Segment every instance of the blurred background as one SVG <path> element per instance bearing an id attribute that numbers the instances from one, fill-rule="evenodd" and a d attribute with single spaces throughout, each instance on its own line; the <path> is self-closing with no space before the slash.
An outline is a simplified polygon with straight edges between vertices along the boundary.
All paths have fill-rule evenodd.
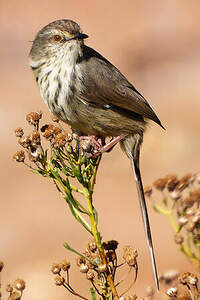
<path id="1" fill-rule="evenodd" d="M 42 100 L 28 64 L 28 56 L 31 46 L 31 42 L 38 31 L 49 22 L 63 18 L 72 19 L 80 24 L 84 32 L 88 34 L 87 44 L 101 53 L 120 69 L 123 73 L 147 99 L 166 128 L 166 132 L 155 124 L 151 123 L 146 133 L 142 150 L 141 165 L 144 184 L 150 186 L 155 179 L 171 173 L 181 176 L 189 172 L 198 172 L 200 144 L 199 134 L 200 90 L 199 80 L 200 74 L 200 1 L 179 0 L 175 1 L 165 1 L 155 0 L 151 1 L 129 0 L 74 1 L 0 0 L 0 7 L 0 62 L 1 70 L 0 74 L 1 94 L 0 119 L 2 132 L 1 143 L 1 170 L 0 174 L 1 194 L 0 258 L 6 265 L 3 274 L 3 285 L 19 277 L 25 278 L 27 284 L 24 299 L 34 300 L 75 299 L 63 289 L 55 286 L 53 282 L 53 277 L 49 270 L 52 263 L 68 258 L 75 269 L 74 255 L 66 251 L 62 245 L 66 240 L 75 248 L 84 250 L 89 237 L 72 218 L 64 202 L 58 195 L 54 187 L 42 178 L 33 174 L 26 168 L 12 161 L 12 155 L 19 149 L 13 132 L 15 128 L 21 126 L 26 128 L 26 133 L 31 130 L 26 126 L 25 115 L 31 111 L 42 110 L 46 120 L 50 119 L 48 111 Z M 144 294 L 145 286 L 153 283 L 150 261 L 147 250 L 135 185 L 128 160 L 118 146 L 110 153 L 104 155 L 97 181 L 95 197 L 95 204 L 99 212 L 99 227 L 105 240 L 116 239 L 120 244 L 120 252 L 124 245 L 132 245 L 139 250 L 139 275 L 134 291 L 140 299 Z M 178 251 L 174 244 L 172 230 L 167 220 L 153 212 L 149 204 L 149 210 L 159 273 L 172 269 L 183 271 L 193 271 L 192 267 Z M 82 274 L 72 270 L 72 279 L 86 296 L 88 288 Z"/>

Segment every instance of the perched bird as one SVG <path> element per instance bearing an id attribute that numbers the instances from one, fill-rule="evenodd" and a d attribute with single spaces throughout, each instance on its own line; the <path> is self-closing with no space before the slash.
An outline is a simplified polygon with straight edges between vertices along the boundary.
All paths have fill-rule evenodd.
<path id="1" fill-rule="evenodd" d="M 120 141 L 121 146 L 131 161 L 135 177 L 140 203 L 142 215 L 152 263 L 154 278 L 158 290 L 159 285 L 152 241 L 149 221 L 140 172 L 139 165 L 140 148 L 148 119 L 152 120 L 162 127 L 163 127 L 160 121 L 146 100 L 124 76 L 119 70 L 100 54 L 93 49 L 85 45 L 84 40 L 89 37 L 82 32 L 78 24 L 71 20 L 64 19 L 52 22 L 40 30 L 34 39 L 30 54 L 30 65 L 32 69 L 39 87 L 42 98 L 52 113 L 60 119 L 68 124 L 77 132 L 81 135 L 94 136 L 103 138 L 108 137 L 112 137 L 111 142 L 99 149 L 99 153 L 107 150 Z"/>

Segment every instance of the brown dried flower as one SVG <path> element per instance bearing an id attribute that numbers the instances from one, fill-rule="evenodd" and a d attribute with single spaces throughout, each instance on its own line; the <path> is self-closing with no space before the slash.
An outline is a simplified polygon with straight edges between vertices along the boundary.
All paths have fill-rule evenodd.
<path id="1" fill-rule="evenodd" d="M 20 128 L 16 128 L 15 131 L 16 138 L 17 137 L 21 137 L 25 134 L 24 133 L 23 129 L 19 127 Z"/>
<path id="2" fill-rule="evenodd" d="M 11 294 L 9 298 L 11 300 L 20 300 L 22 295 L 20 295 L 22 294 L 16 291 L 15 291 L 12 293 Z"/>
<path id="3" fill-rule="evenodd" d="M 104 241 L 102 245 L 105 250 L 114 250 L 115 251 L 116 250 L 118 246 L 118 242 L 114 240 L 110 240 L 110 241 L 105 242 Z"/>
<path id="4" fill-rule="evenodd" d="M 177 295 L 177 288 L 175 287 L 176 288 L 173 287 L 169 289 L 168 289 L 166 293 L 169 297 L 175 297 L 176 299 Z"/>
<path id="5" fill-rule="evenodd" d="M 176 175 L 170 175 L 172 174 L 168 175 L 167 175 L 165 179 L 166 179 L 167 182 L 166 187 L 167 188 L 169 192 L 173 192 L 178 184 L 179 182 L 179 181 Z"/>
<path id="6" fill-rule="evenodd" d="M 109 262 L 111 262 L 115 260 L 116 259 L 116 255 L 115 251 L 111 250 L 110 250 L 106 252 L 106 256 Z"/>
<path id="7" fill-rule="evenodd" d="M 93 280 L 95 278 L 95 274 L 94 271 L 89 270 L 86 275 L 86 278 L 89 280 Z"/>
<path id="8" fill-rule="evenodd" d="M 124 254 L 123 257 L 127 264 L 132 267 L 136 267 L 134 266 L 137 265 L 137 261 L 136 260 L 138 256 L 138 253 L 136 249 L 134 249 L 130 246 L 126 246 L 122 249 L 124 250 Z"/>
<path id="9" fill-rule="evenodd" d="M 107 268 L 106 264 L 101 264 L 99 265 L 98 266 L 98 271 L 102 273 L 106 272 Z"/>
<path id="10" fill-rule="evenodd" d="M 58 275 L 57 275 L 54 280 L 55 280 L 55 284 L 58 286 L 60 286 L 64 284 L 65 280 L 62 276 Z"/>
<path id="11" fill-rule="evenodd" d="M 189 272 L 185 272 L 181 274 L 178 279 L 181 284 L 186 285 L 197 286 L 198 280 L 197 276 L 192 273 Z"/>
<path id="12" fill-rule="evenodd" d="M 97 245 L 95 241 L 93 240 L 88 243 L 88 247 L 89 251 L 94 252 L 96 252 L 97 248 Z"/>
<path id="13" fill-rule="evenodd" d="M 86 264 L 86 262 L 85 258 L 84 258 L 80 256 L 80 258 L 79 256 L 76 260 L 77 265 L 78 265 L 80 268 L 81 264 Z"/>
<path id="14" fill-rule="evenodd" d="M 16 279 L 14 282 L 13 287 L 14 285 L 14 288 L 20 291 L 23 291 L 25 288 L 25 281 L 22 279 Z"/>
<path id="15" fill-rule="evenodd" d="M 42 112 L 33 112 L 29 113 L 26 117 L 26 119 L 30 125 L 32 125 L 37 126 L 39 123 L 39 121 L 42 117 Z"/>
<path id="16" fill-rule="evenodd" d="M 6 288 L 6 291 L 10 293 L 12 293 L 13 289 L 14 288 L 10 285 L 12 284 L 8 284 Z"/>
<path id="17" fill-rule="evenodd" d="M 24 162 L 25 158 L 25 152 L 22 150 L 17 152 L 13 155 L 13 159 L 17 161 L 18 162 Z"/>
<path id="18" fill-rule="evenodd" d="M 19 137 L 18 143 L 24 148 L 29 148 L 31 144 L 31 141 L 29 136 L 25 137 L 24 136 L 20 138 Z"/>
<path id="19" fill-rule="evenodd" d="M 39 160 L 41 152 L 40 154 L 40 150 L 39 152 L 38 150 L 33 148 L 31 152 L 29 152 L 28 156 L 29 160 L 33 162 L 37 162 Z"/>
<path id="20" fill-rule="evenodd" d="M 64 259 L 65 260 L 62 260 L 61 264 L 60 262 L 60 267 L 61 267 L 63 271 L 65 271 L 69 270 L 70 266 L 71 266 L 69 261 L 68 261 Z"/>
<path id="21" fill-rule="evenodd" d="M 66 136 L 61 133 L 60 133 L 56 135 L 54 144 L 54 148 L 56 148 L 56 149 L 60 147 L 64 147 L 66 143 Z"/>
<path id="22" fill-rule="evenodd" d="M 194 181 L 194 177 L 193 175 L 189 173 L 189 174 L 184 175 L 179 181 L 179 182 L 176 188 L 177 190 L 182 191 L 186 188 Z"/>
<path id="23" fill-rule="evenodd" d="M 81 264 L 79 268 L 80 272 L 83 273 L 87 273 L 89 269 L 88 265 L 84 264 Z"/>
<path id="24" fill-rule="evenodd" d="M 61 268 L 60 264 L 53 264 L 51 268 L 52 273 L 55 274 L 59 274 L 61 270 Z"/>
<path id="25" fill-rule="evenodd" d="M 174 239 L 175 243 L 180 245 L 181 244 L 184 242 L 184 238 L 180 233 L 176 233 L 178 234 L 175 234 Z"/>
<path id="26" fill-rule="evenodd" d="M 41 140 L 40 135 L 41 134 L 37 131 L 33 131 L 31 135 L 30 134 L 29 138 L 31 142 L 31 145 L 34 147 L 38 147 L 36 146 L 40 145 Z"/>
<path id="27" fill-rule="evenodd" d="M 160 178 L 158 179 L 153 183 L 154 187 L 158 190 L 163 191 L 166 186 L 167 182 L 167 179 L 165 178 Z"/>

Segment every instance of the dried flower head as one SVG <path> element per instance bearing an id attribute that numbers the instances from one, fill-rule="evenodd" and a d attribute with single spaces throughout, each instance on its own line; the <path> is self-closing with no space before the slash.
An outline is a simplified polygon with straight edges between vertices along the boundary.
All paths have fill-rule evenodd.
<path id="1" fill-rule="evenodd" d="M 8 284 L 6 288 L 6 291 L 10 293 L 14 292 L 13 291 L 13 286 L 12 288 L 11 284 Z"/>
<path id="2" fill-rule="evenodd" d="M 98 266 L 98 271 L 102 273 L 106 272 L 107 268 L 106 264 L 101 264 L 99 265 Z"/>
<path id="3" fill-rule="evenodd" d="M 181 197 L 182 196 L 180 191 L 175 191 L 177 190 L 173 191 L 170 193 L 170 197 L 173 201 L 174 199 L 175 201 L 180 199 Z"/>
<path id="4" fill-rule="evenodd" d="M 38 131 L 33 131 L 31 135 L 30 134 L 29 138 L 31 142 L 31 146 L 36 147 L 39 145 L 40 145 L 41 141 L 40 134 Z"/>
<path id="5" fill-rule="evenodd" d="M 29 113 L 26 117 L 26 119 L 30 125 L 38 126 L 36 125 L 38 125 L 40 120 L 42 117 L 42 112 L 33 112 Z"/>
<path id="6" fill-rule="evenodd" d="M 55 149 L 62 147 L 64 147 L 66 143 L 66 136 L 61 133 L 60 133 L 56 135 L 54 144 L 54 148 L 57 148 Z"/>
<path id="7" fill-rule="evenodd" d="M 54 280 L 55 280 L 55 284 L 58 286 L 60 286 L 64 284 L 65 280 L 62 276 L 58 275 L 57 275 Z"/>
<path id="8" fill-rule="evenodd" d="M 37 162 L 39 160 L 41 152 L 40 154 L 40 151 L 37 149 L 33 148 L 32 147 L 31 152 L 29 152 L 28 156 L 29 160 L 33 162 Z"/>
<path id="9" fill-rule="evenodd" d="M 81 264 L 79 268 L 80 272 L 83 273 L 87 273 L 89 269 L 88 265 L 86 264 Z"/>
<path id="10" fill-rule="evenodd" d="M 189 272 L 185 272 L 181 274 L 178 279 L 181 284 L 186 285 L 197 286 L 198 280 L 197 276 L 192 273 Z"/>
<path id="11" fill-rule="evenodd" d="M 25 152 L 22 150 L 17 152 L 13 155 L 13 159 L 17 161 L 18 162 L 24 162 L 25 158 Z"/>
<path id="12" fill-rule="evenodd" d="M 137 260 L 136 260 L 138 256 L 138 253 L 136 249 L 134 249 L 130 246 L 126 246 L 122 249 L 124 250 L 124 254 L 123 257 L 126 262 L 129 266 L 134 267 L 137 265 Z"/>
<path id="13" fill-rule="evenodd" d="M 96 252 L 97 248 L 97 245 L 95 241 L 93 240 L 88 243 L 88 247 L 89 251 L 94 252 Z"/>
<path id="14" fill-rule="evenodd" d="M 60 264 L 53 264 L 51 267 L 51 272 L 54 274 L 59 274 L 61 270 L 61 268 Z"/>
<path id="15" fill-rule="evenodd" d="M 24 135 L 23 137 L 19 138 L 18 143 L 24 148 L 28 149 L 31 145 L 31 141 L 29 136 L 25 137 Z"/>
<path id="16" fill-rule="evenodd" d="M 184 238 L 180 233 L 176 233 L 178 234 L 175 234 L 174 239 L 175 243 L 180 245 L 181 244 L 184 242 Z"/>
<path id="17" fill-rule="evenodd" d="M 116 250 L 118 246 L 118 242 L 114 240 L 110 240 L 110 241 L 105 242 L 104 241 L 102 245 L 105 250 L 114 250 L 115 251 Z"/>
<path id="18" fill-rule="evenodd" d="M 109 262 L 113 262 L 116 258 L 116 254 L 115 251 L 111 250 L 109 250 L 106 252 L 106 256 Z"/>
<path id="19" fill-rule="evenodd" d="M 62 260 L 61 264 L 60 262 L 60 267 L 61 267 L 63 271 L 65 271 L 69 270 L 70 266 L 71 266 L 69 261 L 68 261 L 64 259 L 65 260 Z"/>
<path id="20" fill-rule="evenodd" d="M 12 292 L 9 298 L 11 300 L 20 300 L 22 295 L 21 294 L 20 292 L 15 291 L 13 292 Z"/>
<path id="21" fill-rule="evenodd" d="M 179 181 L 179 182 L 176 188 L 180 191 L 182 191 L 188 187 L 194 180 L 194 176 L 193 175 L 189 173 L 189 174 L 184 175 Z"/>
<path id="22" fill-rule="evenodd" d="M 89 280 L 93 280 L 95 278 L 95 274 L 94 271 L 89 270 L 86 275 L 86 278 Z"/>
<path id="23" fill-rule="evenodd" d="M 80 256 L 80 258 L 79 256 L 76 260 L 76 262 L 79 267 L 83 264 L 86 264 L 86 259 Z"/>
<path id="24" fill-rule="evenodd" d="M 176 175 L 170 175 L 172 174 L 166 176 L 166 178 L 167 183 L 166 184 L 166 188 L 167 188 L 169 192 L 173 192 L 178 184 L 179 182 L 179 181 Z"/>
<path id="25" fill-rule="evenodd" d="M 22 137 L 24 134 L 24 132 L 22 128 L 20 127 L 15 129 L 15 133 L 16 137 Z"/>
<path id="26" fill-rule="evenodd" d="M 156 189 L 162 191 L 165 189 L 167 183 L 167 179 L 165 178 L 160 178 L 156 180 L 153 184 Z"/>
<path id="27" fill-rule="evenodd" d="M 25 281 L 22 279 L 16 279 L 14 282 L 13 287 L 14 285 L 14 288 L 20 291 L 23 291 L 25 288 Z"/>
<path id="28" fill-rule="evenodd" d="M 177 297 L 177 288 L 175 287 L 171 287 L 173 288 L 168 289 L 166 293 L 169 297 Z"/>
<path id="29" fill-rule="evenodd" d="M 136 300 L 137 298 L 137 296 L 136 295 L 132 295 L 128 297 L 128 300 Z"/>
<path id="30" fill-rule="evenodd" d="M 153 187 L 147 186 L 145 187 L 144 188 L 144 195 L 147 197 L 151 197 L 153 191 L 152 188 Z"/>

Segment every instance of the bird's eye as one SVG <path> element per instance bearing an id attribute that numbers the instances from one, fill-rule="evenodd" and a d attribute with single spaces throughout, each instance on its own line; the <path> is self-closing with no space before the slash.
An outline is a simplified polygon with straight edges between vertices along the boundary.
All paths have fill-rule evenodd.
<path id="1" fill-rule="evenodd" d="M 61 36 L 57 34 L 58 35 L 54 35 L 53 38 L 53 39 L 55 42 L 59 42 L 62 41 L 62 36 Z"/>

